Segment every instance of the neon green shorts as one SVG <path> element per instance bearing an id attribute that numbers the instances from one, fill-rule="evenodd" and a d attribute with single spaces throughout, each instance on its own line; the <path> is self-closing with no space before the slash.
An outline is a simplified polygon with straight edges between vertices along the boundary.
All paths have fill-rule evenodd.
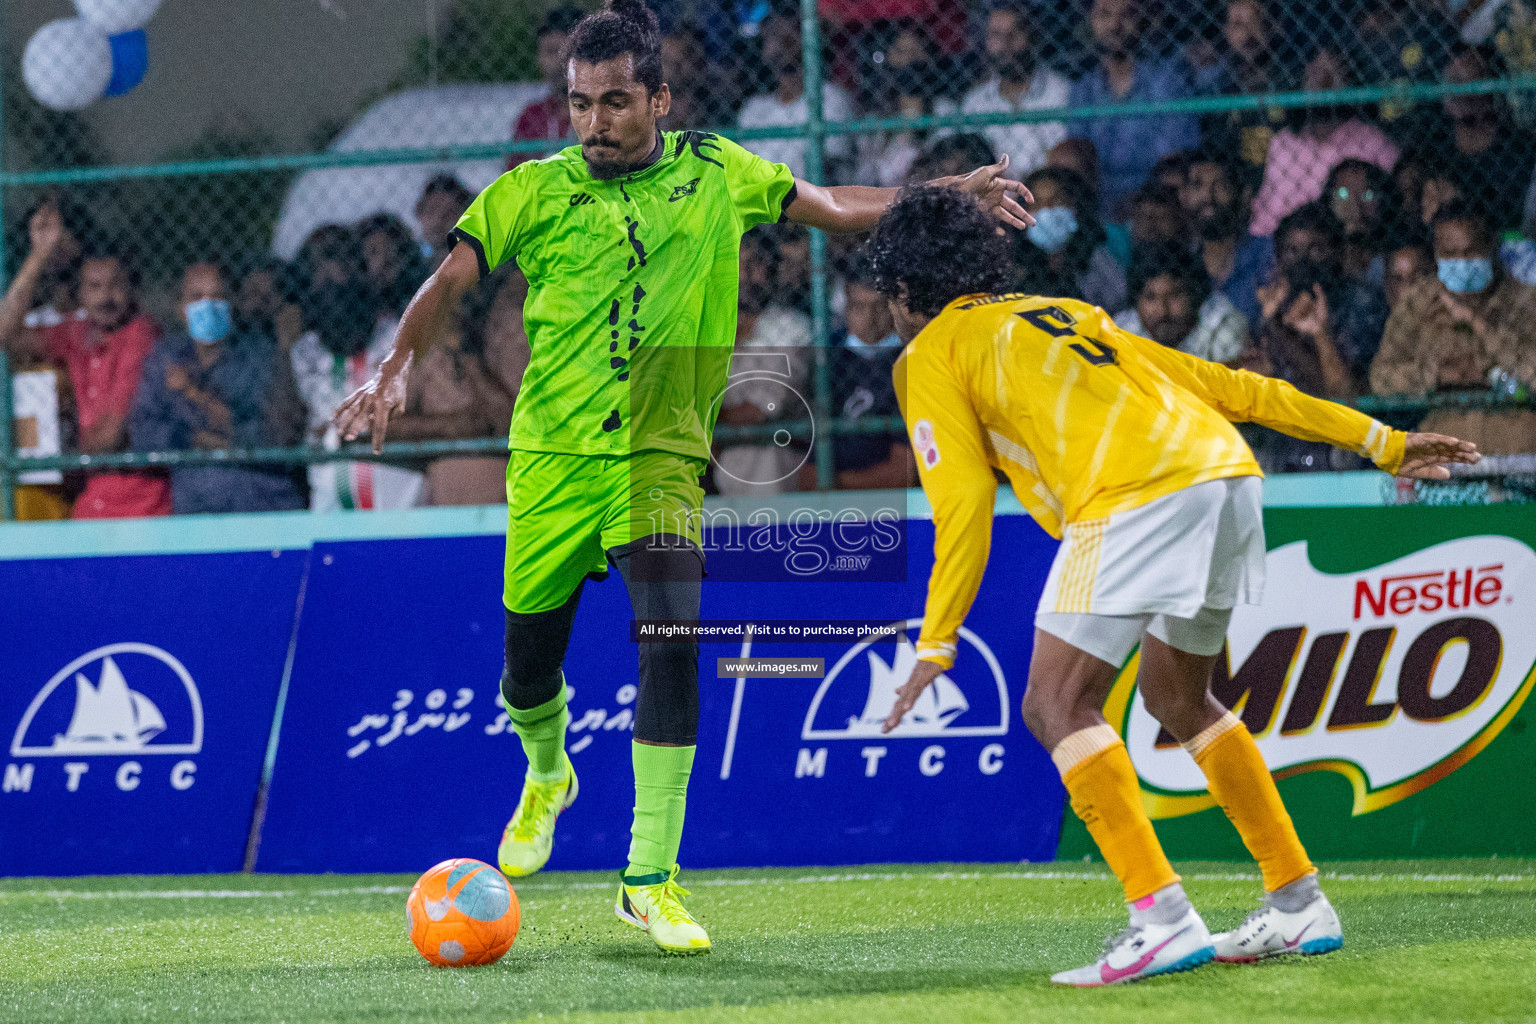
<path id="1" fill-rule="evenodd" d="M 702 489 L 698 481 L 707 465 L 698 460 L 660 451 L 645 451 L 622 457 L 580 455 L 512 450 L 508 461 L 507 482 L 509 516 L 505 563 L 504 604 L 509 611 L 524 613 L 543 612 L 563 605 L 587 574 L 607 571 L 606 551 L 659 532 L 686 537 L 701 546 Z"/>

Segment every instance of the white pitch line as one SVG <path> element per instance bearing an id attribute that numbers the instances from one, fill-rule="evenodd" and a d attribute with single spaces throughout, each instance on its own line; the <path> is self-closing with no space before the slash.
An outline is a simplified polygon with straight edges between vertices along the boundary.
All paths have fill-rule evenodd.
<path id="1" fill-rule="evenodd" d="M 134 890 L 84 890 L 0 891 L 0 899 L 62 899 L 283 899 L 297 897 L 340 897 L 364 895 L 398 895 L 410 892 L 409 885 L 377 885 L 316 890 L 234 890 L 230 889 Z M 698 880 L 692 883 L 696 888 L 716 887 L 810 885 L 857 882 L 1010 880 L 1031 881 L 1113 881 L 1115 877 L 1107 873 L 1048 871 L 1017 872 L 853 873 L 802 876 L 795 878 L 731 878 Z M 1324 880 L 1341 882 L 1502 883 L 1536 881 L 1536 875 L 1502 874 L 1413 874 L 1391 873 L 1368 874 L 1323 872 Z M 576 891 L 610 889 L 611 882 L 532 882 L 516 886 L 517 891 Z M 1190 881 L 1258 881 L 1258 873 L 1228 873 L 1197 873 L 1183 876 Z"/>

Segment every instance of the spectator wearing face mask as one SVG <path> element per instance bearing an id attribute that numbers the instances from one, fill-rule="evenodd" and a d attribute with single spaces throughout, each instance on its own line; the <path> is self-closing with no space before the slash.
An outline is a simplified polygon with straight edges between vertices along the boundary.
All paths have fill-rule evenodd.
<path id="1" fill-rule="evenodd" d="M 160 332 L 154 320 L 140 310 L 136 275 L 122 250 L 87 245 L 81 256 L 78 298 L 84 317 L 71 317 L 51 327 L 24 327 L 24 318 L 50 259 L 67 231 L 57 207 L 39 208 L 29 225 L 31 248 L 0 305 L 0 342 L 18 363 L 46 362 L 65 371 L 74 397 L 78 451 L 94 455 L 120 452 L 127 446 L 127 423 L 140 382 L 142 365 Z M 171 511 L 169 483 L 162 471 L 108 471 L 89 473 L 72 511 L 73 518 L 111 518 L 165 515 Z"/>
<path id="2" fill-rule="evenodd" d="M 1046 167 L 1031 174 L 1025 181 L 1034 198 L 1028 208 L 1037 223 L 1016 236 L 1015 250 L 1018 273 L 1014 290 L 1037 294 L 1075 298 L 1110 310 L 1124 307 L 1127 296 L 1125 274 L 1105 244 L 1105 234 L 1091 189 L 1078 175 L 1062 168 Z"/>
<path id="3" fill-rule="evenodd" d="M 839 418 L 856 421 L 866 417 L 901 416 L 891 371 L 903 348 L 884 297 L 877 292 L 859 267 L 845 282 L 845 330 L 829 354 L 829 375 L 833 385 L 832 413 Z M 838 434 L 833 441 L 836 488 L 842 489 L 906 488 L 916 485 L 915 464 L 903 432 L 879 434 Z M 801 469 L 801 490 L 815 490 L 816 483 L 814 460 Z"/>
<path id="4" fill-rule="evenodd" d="M 1148 338 L 1160 344 L 1209 361 L 1225 363 L 1235 360 L 1249 347 L 1246 319 L 1221 292 L 1212 290 L 1210 279 L 1199 256 L 1191 253 L 1184 245 L 1165 245 L 1143 248 L 1132 265 L 1129 281 L 1136 304 L 1113 317 L 1120 328 Z"/>
<path id="5" fill-rule="evenodd" d="M 359 242 L 352 230 L 334 224 L 317 229 L 301 248 L 298 275 L 303 284 L 302 310 L 306 330 L 290 350 L 292 373 L 307 412 L 307 440 L 334 449 L 341 442 L 331 420 L 336 408 L 347 395 L 369 381 L 392 349 L 399 319 L 387 312 L 368 279 Z M 415 469 L 375 462 L 334 461 L 309 465 L 310 509 L 319 512 L 358 509 L 390 509 L 417 506 L 425 496 L 425 476 Z"/>
<path id="6" fill-rule="evenodd" d="M 286 358 L 269 334 L 237 328 L 224 270 L 209 261 L 188 266 L 182 276 L 180 311 L 185 329 L 162 337 L 146 360 L 129 427 L 134 449 L 155 451 L 285 447 L 298 443 L 304 427 L 303 412 Z M 184 466 L 170 470 L 172 511 L 176 514 L 276 511 L 304 509 L 305 501 L 282 466 Z"/>
<path id="7" fill-rule="evenodd" d="M 1496 239 L 1488 216 L 1465 202 L 1453 201 L 1438 211 L 1433 227 L 1436 276 L 1420 278 L 1405 288 L 1387 323 L 1382 345 L 1370 369 L 1370 385 L 1376 394 L 1418 394 L 1453 391 L 1487 392 L 1491 375 L 1536 387 L 1536 290 L 1511 279 L 1496 260 Z M 1489 454 L 1536 453 L 1536 413 L 1525 409 L 1445 409 L 1431 410 L 1421 425 L 1422 430 L 1456 429 Z"/>
<path id="8" fill-rule="evenodd" d="M 960 109 L 965 114 L 1013 113 L 1067 107 L 1071 97 L 1071 85 L 1063 75 L 1038 61 L 1042 43 L 1028 4 L 1016 0 L 1008 0 L 992 7 L 986 22 L 985 55 L 992 76 L 966 93 Z M 1008 175 L 1019 178 L 1044 165 L 1049 151 L 1067 137 L 1067 127 L 1062 121 L 1043 121 L 1024 124 L 990 126 L 982 130 L 996 152 L 1009 157 Z"/>
<path id="9" fill-rule="evenodd" d="M 1192 162 L 1180 193 L 1180 204 L 1198 236 L 1197 249 L 1215 290 L 1226 296 L 1247 318 L 1250 333 L 1257 330 L 1261 321 L 1257 289 L 1274 274 L 1274 249 L 1271 237 L 1252 235 L 1248 230 L 1248 213 L 1254 193 L 1238 163 L 1206 153 Z"/>

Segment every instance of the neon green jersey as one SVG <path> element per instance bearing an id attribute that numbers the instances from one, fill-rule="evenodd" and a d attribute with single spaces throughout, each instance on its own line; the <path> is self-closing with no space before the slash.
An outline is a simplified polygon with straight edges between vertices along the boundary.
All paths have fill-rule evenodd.
<path id="1" fill-rule="evenodd" d="M 609 456 L 655 449 L 705 460 L 721 394 L 726 387 L 736 328 L 740 238 L 752 226 L 780 220 L 793 195 L 794 179 L 786 166 L 767 162 L 730 141 L 708 132 L 664 132 L 661 156 L 648 167 L 612 181 L 593 179 L 577 145 L 543 160 L 526 162 L 501 176 L 473 201 L 453 233 L 477 251 L 483 275 L 514 258 L 530 283 L 524 318 L 532 355 L 515 407 L 509 446 L 519 450 Z"/>

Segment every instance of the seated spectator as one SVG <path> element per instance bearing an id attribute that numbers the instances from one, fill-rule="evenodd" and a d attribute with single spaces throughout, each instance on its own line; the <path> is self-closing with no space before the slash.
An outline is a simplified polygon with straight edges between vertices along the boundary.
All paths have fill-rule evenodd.
<path id="1" fill-rule="evenodd" d="M 1077 137 L 1068 137 L 1057 144 L 1048 151 L 1045 166 L 1061 168 L 1072 171 L 1096 190 L 1096 184 L 1099 179 L 1099 168 L 1097 152 L 1092 142 L 1085 138 Z"/>
<path id="2" fill-rule="evenodd" d="M 1014 290 L 1037 294 L 1075 298 L 1111 310 L 1123 307 L 1127 296 L 1124 272 L 1105 245 L 1105 234 L 1091 190 L 1084 181 L 1071 171 L 1048 167 L 1035 171 L 1025 182 L 1035 199 L 1028 207 L 1037 224 L 1016 235 L 1015 250 L 1018 274 Z"/>
<path id="3" fill-rule="evenodd" d="M 890 27 L 889 40 L 872 48 L 864 72 L 864 90 L 871 98 L 870 112 L 877 116 L 921 117 L 937 114 L 953 114 L 958 108 L 953 100 L 938 94 L 946 69 L 937 64 L 938 48 L 925 29 L 916 22 L 902 22 Z M 926 129 L 871 133 L 859 137 L 859 166 L 854 180 L 883 187 L 896 187 L 903 184 L 931 134 Z"/>
<path id="4" fill-rule="evenodd" d="M 544 98 L 529 104 L 520 112 L 513 126 L 512 141 L 544 140 L 550 143 L 549 149 L 535 152 L 523 151 L 509 154 L 506 166 L 510 169 L 529 159 L 536 159 L 556 151 L 571 140 L 572 133 L 567 97 L 566 47 L 570 33 L 584 15 L 583 11 L 567 3 L 548 9 L 536 34 L 537 62 L 540 73 L 549 90 Z"/>
<path id="5" fill-rule="evenodd" d="M 379 297 L 369 283 L 359 243 L 352 231 L 334 224 L 317 229 L 301 248 L 297 273 L 303 285 L 302 308 L 306 330 L 290 351 L 293 376 L 307 412 L 307 439 L 333 449 L 341 443 L 331 419 L 337 406 L 352 391 L 368 382 L 392 349 L 398 320 L 382 309 Z M 337 461 L 309 465 L 310 508 L 318 513 L 346 509 L 392 509 L 419 505 L 424 495 L 425 477 L 420 471 L 382 463 Z"/>
<path id="6" fill-rule="evenodd" d="M 1028 5 L 1024 0 L 1004 0 L 993 7 L 987 19 L 985 53 L 992 76 L 966 93 L 960 109 L 965 114 L 1012 113 L 1066 107 L 1071 100 L 1071 85 L 1064 76 L 1039 61 L 1040 39 Z M 988 126 L 983 131 L 996 153 L 1009 156 L 1008 176 L 1019 179 L 1045 164 L 1048 152 L 1067 136 L 1067 128 L 1062 121 L 1046 121 L 1021 124 Z"/>
<path id="7" fill-rule="evenodd" d="M 127 448 L 127 422 L 140 381 L 142 365 L 160 332 L 154 321 L 140 309 L 135 271 L 121 250 L 87 244 L 81 256 L 78 298 L 84 317 L 70 317 L 50 327 L 24 327 L 24 320 L 51 259 L 68 234 L 57 206 L 38 208 L 29 225 L 30 249 L 0 305 L 0 343 L 19 364 L 49 363 L 65 370 L 74 396 L 77 449 L 84 454 L 110 454 Z M 73 518 L 109 518 L 164 515 L 171 511 L 170 488 L 163 471 L 106 471 L 89 473 L 72 510 Z"/>
<path id="8" fill-rule="evenodd" d="M 1161 186 L 1176 191 L 1186 184 L 1189 169 L 1199 155 L 1197 150 L 1181 150 L 1164 156 L 1158 159 L 1149 173 L 1147 182 L 1142 188 Z"/>
<path id="9" fill-rule="evenodd" d="M 185 329 L 162 337 L 147 358 L 128 428 L 134 449 L 147 451 L 198 450 L 292 446 L 303 436 L 304 416 L 286 356 L 271 335 L 236 327 L 224 272 L 213 263 L 201 262 L 187 267 L 182 278 L 180 311 Z M 172 512 L 187 514 L 299 510 L 306 505 L 286 468 L 254 466 L 183 466 L 170 470 Z"/>
<path id="10" fill-rule="evenodd" d="M 750 97 L 743 105 L 738 120 L 740 128 L 790 127 L 804 125 L 809 117 L 804 90 L 799 14 L 784 10 L 776 10 L 762 21 L 763 58 L 773 78 L 773 90 Z M 796 177 L 805 177 L 805 143 L 803 139 L 746 140 L 743 146 L 770 162 L 786 164 Z M 841 180 L 844 167 L 851 162 L 853 141 L 849 135 L 828 136 L 825 143 L 826 165 L 822 179 L 828 183 Z M 823 83 L 823 118 L 828 121 L 846 121 L 853 119 L 853 107 L 847 95 L 837 84 L 827 81 Z"/>
<path id="11" fill-rule="evenodd" d="M 1071 87 L 1070 101 L 1073 106 L 1093 106 L 1135 102 L 1162 102 L 1190 96 L 1192 88 L 1175 62 L 1146 60 L 1138 56 L 1139 39 L 1146 23 L 1140 0 L 1093 0 L 1089 21 L 1097 59 L 1088 73 Z M 1151 116 L 1094 118 L 1072 122 L 1071 134 L 1087 138 L 1095 144 L 1102 171 L 1099 187 L 1102 207 L 1113 217 L 1120 213 L 1120 207 L 1147 178 L 1156 161 L 1167 154 L 1196 147 L 1199 141 L 1198 121 L 1190 115 L 1168 114 Z"/>
<path id="12" fill-rule="evenodd" d="M 93 236 L 90 220 L 79 206 L 51 189 L 27 211 L 22 223 L 29 226 L 37 212 L 47 206 L 57 210 L 62 223 L 62 234 L 47 261 L 31 307 L 24 315 L 23 327 L 35 329 L 57 326 L 71 317 L 83 316 L 77 298 L 82 240 Z M 12 408 L 17 421 L 13 440 L 19 452 L 32 457 L 59 455 L 66 440 L 71 393 L 55 367 L 41 358 L 19 360 L 11 365 Z M 14 494 L 18 521 L 68 518 L 71 509 L 60 470 L 45 470 L 20 474 Z"/>
<path id="13" fill-rule="evenodd" d="M 1274 13 L 1263 0 L 1226 0 L 1223 14 L 1222 55 L 1214 89 L 1215 93 L 1259 95 L 1284 91 L 1294 79 L 1283 34 L 1276 31 Z M 1207 116 L 1202 123 L 1207 151 L 1222 154 L 1242 165 L 1245 179 L 1251 175 L 1256 181 L 1264 166 L 1274 134 L 1286 121 L 1284 108 L 1272 108 L 1237 110 Z"/>
<path id="14" fill-rule="evenodd" d="M 1128 237 L 1133 251 L 1146 247 L 1177 243 L 1189 248 L 1188 224 L 1181 204 L 1179 188 L 1161 181 L 1150 181 L 1137 191 L 1131 203 L 1128 227 Z"/>
<path id="15" fill-rule="evenodd" d="M 1218 291 L 1214 291 L 1201 259 L 1182 245 L 1160 245 L 1141 250 L 1131 268 L 1129 283 L 1136 305 L 1117 314 L 1114 319 L 1120 328 L 1199 358 L 1225 363 L 1235 360 L 1249 348 L 1246 318 Z"/>
<path id="16" fill-rule="evenodd" d="M 287 266 L 275 258 L 263 256 L 251 261 L 238 276 L 232 301 L 232 308 L 235 330 L 239 333 L 261 334 L 273 338 L 286 351 L 302 332 L 302 315 L 290 292 L 289 272 Z"/>
<path id="17" fill-rule="evenodd" d="M 46 266 L 34 300 L 38 304 L 26 313 L 23 325 L 28 328 L 44 328 L 59 325 L 70 317 L 80 315 L 77 293 L 81 257 L 85 240 L 95 235 L 91 221 L 82 208 L 59 193 L 50 191 L 26 212 L 22 223 L 29 225 L 38 211 L 47 206 L 57 210 L 62 222 L 62 235 Z"/>
<path id="18" fill-rule="evenodd" d="M 1272 139 L 1262 181 L 1255 203 L 1250 231 L 1260 236 L 1274 233 L 1282 219 L 1297 208 L 1321 197 L 1330 170 L 1344 160 L 1356 157 L 1390 172 L 1398 159 L 1399 149 L 1376 127 L 1358 119 L 1346 108 L 1324 106 L 1306 108 L 1299 114 L 1300 130 L 1284 129 Z M 1333 50 L 1323 47 L 1306 66 L 1303 87 L 1308 91 L 1326 91 L 1350 85 L 1343 62 Z"/>
<path id="19" fill-rule="evenodd" d="M 1372 84 L 1400 81 L 1434 81 L 1438 69 L 1444 67 L 1458 38 L 1459 32 L 1440 4 L 1423 0 L 1363 0 L 1354 6 L 1353 38 L 1349 48 L 1350 59 L 1358 70 L 1359 81 Z M 1389 118 L 1401 112 L 1401 106 L 1393 108 L 1390 100 L 1384 106 L 1384 116 Z"/>
<path id="20" fill-rule="evenodd" d="M 1453 147 L 1438 147 L 1434 152 L 1443 163 L 1446 176 L 1459 184 L 1466 199 L 1490 213 L 1496 230 L 1518 230 L 1523 219 L 1522 198 L 1536 160 L 1530 134 L 1516 126 L 1511 118 L 1507 99 L 1500 94 L 1445 96 L 1440 103 L 1444 116 L 1451 121 Z M 1494 56 L 1484 49 L 1458 46 L 1443 73 L 1447 83 L 1462 83 L 1501 77 Z"/>
<path id="21" fill-rule="evenodd" d="M 1323 203 L 1315 202 L 1297 209 L 1282 222 L 1275 238 L 1278 275 L 1273 283 L 1259 289 L 1262 324 L 1257 344 L 1267 359 L 1266 373 L 1285 379 L 1307 393 L 1337 401 L 1350 401 L 1364 390 L 1371 362 L 1379 345 L 1388 310 L 1381 292 L 1367 284 L 1346 278 L 1342 268 L 1344 240 L 1343 227 Z"/>
<path id="22" fill-rule="evenodd" d="M 1250 333 L 1257 331 L 1261 321 L 1257 289 L 1273 275 L 1275 261 L 1272 240 L 1266 236 L 1256 236 L 1249 233 L 1247 220 L 1253 194 L 1235 162 L 1206 154 L 1191 164 L 1185 186 L 1180 193 L 1181 206 L 1192 221 L 1199 240 L 1198 248 L 1215 290 L 1226 296 L 1247 318 Z"/>
<path id="23" fill-rule="evenodd" d="M 997 158 L 986 138 L 978 133 L 962 133 L 954 135 L 942 136 L 932 141 L 914 162 L 907 183 L 919 183 L 941 177 L 965 174 L 979 167 L 995 163 Z"/>
<path id="24" fill-rule="evenodd" d="M 772 237 L 758 229 L 742 238 L 736 343 L 731 365 L 731 381 L 724 395 L 718 423 L 728 426 L 756 425 L 779 420 L 793 421 L 804 413 L 795 392 L 804 397 L 813 353 L 810 318 L 804 313 L 777 302 L 777 252 Z M 795 490 L 797 472 L 807 456 L 802 448 L 769 440 L 723 445 L 716 452 L 713 480 L 717 489 L 723 496 L 770 495 Z"/>
<path id="25" fill-rule="evenodd" d="M 359 224 L 357 232 L 369 285 L 378 297 L 383 311 L 398 318 L 427 275 L 419 246 L 404 223 L 394 215 L 381 213 L 365 219 Z"/>
<path id="26" fill-rule="evenodd" d="M 487 364 L 487 348 L 489 319 L 512 313 L 506 308 L 512 300 L 518 304 L 516 323 L 521 326 L 520 296 L 526 296 L 526 285 L 508 287 L 515 267 L 497 273 L 499 280 L 469 296 L 452 327 L 412 370 L 404 416 L 391 420 L 390 437 L 401 441 L 450 440 L 505 436 L 509 429 L 515 394 Z M 433 505 L 497 504 L 506 502 L 506 456 L 459 456 L 433 459 L 426 467 L 428 502 Z M 521 342 L 527 350 L 526 334 Z"/>
<path id="27" fill-rule="evenodd" d="M 1512 279 L 1495 260 L 1496 238 L 1489 217 L 1469 204 L 1455 201 L 1441 209 L 1432 228 L 1437 277 L 1422 277 L 1403 290 L 1387 324 L 1381 348 L 1370 369 L 1370 384 L 1375 394 L 1418 394 L 1452 391 L 1487 392 L 1493 371 L 1503 371 L 1528 387 L 1536 386 L 1536 290 Z M 1486 454 L 1536 453 L 1536 412 L 1526 409 L 1432 409 L 1418 428 L 1429 432 L 1457 431 L 1456 436 L 1475 441 Z"/>
<path id="28" fill-rule="evenodd" d="M 829 354 L 833 415 L 847 420 L 882 416 L 899 417 L 900 410 L 892 379 L 892 368 L 904 347 L 893 326 L 888 304 L 858 269 L 846 280 L 845 332 Z M 833 443 L 836 488 L 842 489 L 906 488 L 916 486 L 915 463 L 903 432 L 883 434 L 837 434 Z M 813 460 L 800 469 L 800 489 L 816 490 L 816 468 Z"/>
<path id="29" fill-rule="evenodd" d="M 1375 165 L 1364 161 L 1352 159 L 1339 163 L 1328 176 L 1324 194 L 1334 215 L 1340 222 L 1345 232 L 1344 271 L 1350 277 L 1381 289 L 1384 281 L 1386 254 L 1393 250 L 1404 233 L 1399 206 L 1391 176 Z"/>
<path id="30" fill-rule="evenodd" d="M 1421 244 L 1404 245 L 1390 253 L 1386 261 L 1386 270 L 1384 284 L 1384 294 L 1389 310 L 1395 310 L 1401 301 L 1419 281 L 1435 277 L 1436 265 L 1431 249 Z"/>
<path id="31" fill-rule="evenodd" d="M 414 211 L 419 224 L 424 273 L 431 274 L 442 262 L 451 247 L 449 233 L 472 201 L 474 197 L 458 178 L 448 173 L 441 173 L 429 180 L 416 204 Z"/>
<path id="32" fill-rule="evenodd" d="M 810 237 L 808 229 L 801 225 L 786 223 L 763 228 L 772 243 L 775 266 L 775 299 L 777 303 L 809 314 L 811 302 L 811 278 Z"/>
<path id="33" fill-rule="evenodd" d="M 677 24 L 661 37 L 661 55 L 663 80 L 669 87 L 671 105 L 668 114 L 658 120 L 658 126 L 665 131 L 706 128 L 726 123 L 732 105 L 731 98 L 717 95 L 718 78 L 711 82 L 703 43 L 698 32 L 686 25 Z"/>

